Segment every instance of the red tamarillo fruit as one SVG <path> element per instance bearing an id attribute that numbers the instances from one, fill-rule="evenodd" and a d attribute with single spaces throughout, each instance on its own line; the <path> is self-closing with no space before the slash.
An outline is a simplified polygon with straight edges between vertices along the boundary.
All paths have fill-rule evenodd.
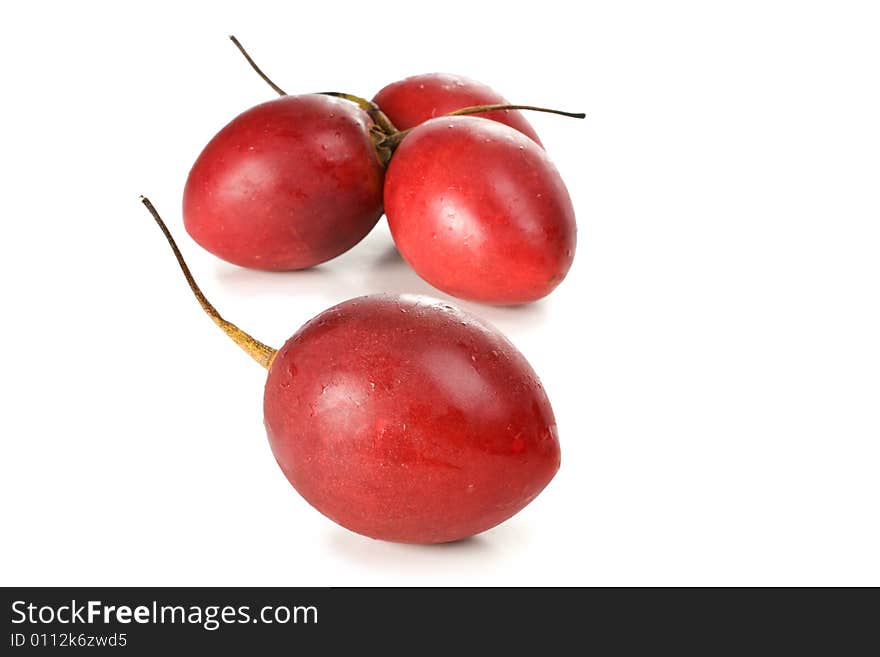
<path id="1" fill-rule="evenodd" d="M 524 357 L 497 330 L 452 306 L 422 297 L 385 294 L 351 299 L 323 312 L 305 324 L 277 351 L 257 340 L 220 316 L 198 287 L 168 229 L 147 199 L 143 200 L 173 250 L 190 287 L 204 310 L 223 331 L 268 371 L 264 394 L 265 424 L 273 454 L 289 482 L 318 511 L 348 529 L 373 538 L 410 543 L 435 543 L 459 540 L 491 528 L 509 518 L 533 500 L 555 475 L 561 459 L 554 415 L 542 385 Z"/>
<path id="2" fill-rule="evenodd" d="M 571 200 L 559 173 L 543 149 L 525 135 L 501 123 L 471 116 L 434 118 L 410 130 L 397 147 L 386 173 L 384 192 L 385 210 L 393 237 L 402 256 L 421 277 L 439 289 L 457 297 L 496 304 L 518 304 L 533 301 L 547 295 L 563 280 L 573 261 L 576 243 L 576 222 Z"/>

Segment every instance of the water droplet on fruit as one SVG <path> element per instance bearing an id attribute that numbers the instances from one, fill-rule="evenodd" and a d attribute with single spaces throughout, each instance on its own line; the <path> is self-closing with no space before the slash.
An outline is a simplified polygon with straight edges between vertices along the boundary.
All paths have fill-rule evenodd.
<path id="1" fill-rule="evenodd" d="M 511 450 L 514 454 L 518 454 L 523 452 L 526 446 L 525 442 L 519 434 L 513 440 L 511 446 Z"/>

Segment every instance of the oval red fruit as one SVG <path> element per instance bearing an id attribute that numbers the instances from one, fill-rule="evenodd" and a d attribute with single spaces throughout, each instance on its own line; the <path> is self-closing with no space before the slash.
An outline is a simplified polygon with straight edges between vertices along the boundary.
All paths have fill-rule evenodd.
<path id="1" fill-rule="evenodd" d="M 284 96 L 257 106 L 241 114 L 218 133 L 203 150 L 191 170 L 184 190 L 183 213 L 186 229 L 197 243 L 224 260 L 246 267 L 269 270 L 305 269 L 339 255 L 358 243 L 377 222 L 382 212 L 383 169 L 369 135 L 371 121 L 366 113 L 348 101 L 321 95 Z"/>
<path id="2" fill-rule="evenodd" d="M 489 529 L 518 512 L 544 488 L 558 470 L 560 455 L 554 416 L 544 390 L 527 361 L 498 331 L 446 304 L 415 296 L 378 295 L 349 300 L 316 316 L 287 341 L 272 363 L 265 388 L 264 411 L 272 451 L 290 483 L 318 510 L 347 529 L 375 538 L 399 542 L 434 543 L 458 540 Z"/>
<path id="3" fill-rule="evenodd" d="M 394 240 L 404 258 L 422 278 L 441 290 L 457 297 L 497 304 L 515 304 L 533 301 L 548 294 L 563 280 L 571 265 L 576 244 L 576 224 L 570 197 L 558 172 L 543 149 L 519 132 L 496 122 L 474 117 L 449 117 L 434 119 L 418 126 L 402 140 L 387 169 L 384 193 L 385 210 Z"/>

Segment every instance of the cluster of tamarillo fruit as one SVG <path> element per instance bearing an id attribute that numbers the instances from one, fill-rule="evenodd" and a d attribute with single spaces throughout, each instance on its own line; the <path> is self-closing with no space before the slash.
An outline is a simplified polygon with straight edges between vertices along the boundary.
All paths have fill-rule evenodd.
<path id="1" fill-rule="evenodd" d="M 562 281 L 573 261 L 576 230 L 574 212 L 564 183 L 520 108 L 580 117 L 584 115 L 510 104 L 488 86 L 460 76 L 441 74 L 418 75 L 388 85 L 371 100 L 339 92 L 288 95 L 261 71 L 235 37 L 230 37 L 254 69 L 281 96 L 239 114 L 210 141 L 192 167 L 184 189 L 183 214 L 186 230 L 199 245 L 228 262 L 265 271 L 309 268 L 342 254 L 363 239 L 385 213 L 399 253 L 424 280 L 454 296 L 494 304 L 518 304 L 544 297 Z M 416 295 L 382 294 L 350 299 L 314 317 L 276 351 L 224 319 L 199 289 L 171 233 L 148 198 L 141 197 L 172 248 L 191 289 L 207 314 L 242 348 L 269 371 L 263 399 L 265 423 L 272 452 L 289 481 L 317 510 L 346 528 L 373 538 L 412 543 L 437 543 L 463 539 L 501 523 L 533 500 L 559 470 L 560 454 L 555 418 L 543 387 L 525 358 L 493 327 L 447 303 Z"/>

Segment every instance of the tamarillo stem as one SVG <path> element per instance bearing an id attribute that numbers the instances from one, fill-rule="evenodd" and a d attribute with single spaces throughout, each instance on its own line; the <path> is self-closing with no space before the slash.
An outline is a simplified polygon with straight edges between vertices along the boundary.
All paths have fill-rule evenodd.
<path id="1" fill-rule="evenodd" d="M 390 120 L 375 103 L 350 93 L 332 92 L 318 92 L 319 95 L 325 95 L 342 98 L 356 104 L 367 113 L 385 135 L 390 135 L 396 133 L 397 129 Z M 265 74 L 234 35 L 229 35 L 230 39 L 258 75 L 275 91 L 281 96 L 289 95 Z"/>
<path id="2" fill-rule="evenodd" d="M 506 104 L 495 104 L 466 107 L 435 118 L 455 116 L 461 116 L 499 110 L 525 110 L 549 113 L 580 119 L 586 118 L 586 113 L 575 113 L 528 105 Z M 385 151 L 392 153 L 409 133 L 419 126 L 415 126 L 405 130 L 401 130 L 390 134 L 377 145 Z"/>
<path id="3" fill-rule="evenodd" d="M 205 312 L 236 344 L 264 368 L 269 369 L 276 354 L 277 350 L 262 343 L 230 322 L 224 319 L 204 295 L 196 282 L 177 245 L 169 230 L 155 208 L 146 196 L 141 196 L 140 200 L 150 213 L 162 231 L 174 254 L 192 292 Z"/>
<path id="4" fill-rule="evenodd" d="M 262 71 L 239 41 L 234 35 L 229 35 L 230 39 L 247 61 L 256 73 L 275 91 L 281 96 L 287 95 L 285 91 L 276 84 Z"/>
<path id="5" fill-rule="evenodd" d="M 576 113 L 553 109 L 528 105 L 506 104 L 492 104 L 490 105 L 484 105 L 467 107 L 449 113 L 444 116 L 454 116 L 467 115 L 491 111 L 504 110 L 522 110 L 542 112 L 555 114 L 572 118 L 585 119 L 586 113 Z"/>
<path id="6" fill-rule="evenodd" d="M 342 98 L 356 104 L 369 115 L 376 125 L 387 135 L 396 134 L 398 130 L 387 116 L 376 103 L 355 95 L 341 92 L 334 92 L 317 92 L 321 95 L 325 95 Z"/>

